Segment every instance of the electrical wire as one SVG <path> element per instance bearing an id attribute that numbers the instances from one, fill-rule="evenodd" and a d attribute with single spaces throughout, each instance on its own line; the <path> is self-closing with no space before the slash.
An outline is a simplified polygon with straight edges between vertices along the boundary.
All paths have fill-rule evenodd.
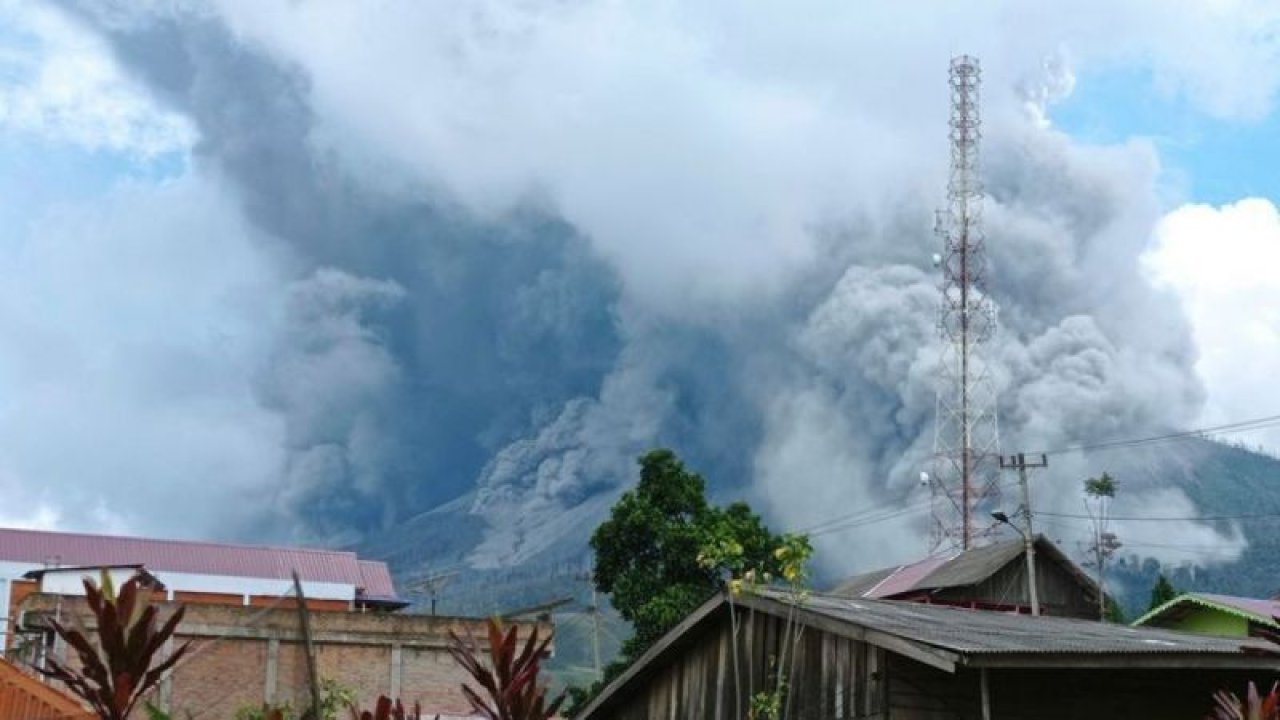
<path id="1" fill-rule="evenodd" d="M 1280 513 L 1264 513 L 1260 514 L 1207 515 L 1203 516 L 1127 516 L 1109 515 L 1108 520 L 1146 522 L 1178 522 L 1197 521 L 1202 522 L 1236 520 L 1255 520 L 1280 518 Z M 1089 515 L 1036 511 L 1035 516 L 1053 517 L 1079 519 L 1089 519 Z"/>
<path id="2" fill-rule="evenodd" d="M 1280 415 L 1272 415 L 1219 425 L 1151 436 L 1061 447 L 1057 449 L 1038 451 L 1027 455 L 1061 455 L 1073 453 L 1128 448 L 1179 440 L 1203 438 L 1213 435 L 1243 432 L 1280 426 Z M 797 532 L 815 537 L 894 519 L 929 506 L 932 501 L 928 500 L 906 506 L 895 504 L 883 504 L 848 514 L 839 515 L 803 528 Z M 1168 521 L 1186 521 L 1239 520 L 1277 518 L 1280 514 L 1232 515 L 1191 518 L 1168 518 Z M 1156 520 L 1156 518 L 1138 518 L 1112 517 L 1117 520 Z M 1036 515 L 1058 515 L 1064 517 L 1088 517 L 1082 516 L 1037 512 Z M 1012 487 L 1011 482 L 1004 487 Z"/>
<path id="3" fill-rule="evenodd" d="M 1027 455 L 1061 455 L 1071 453 L 1134 447 L 1176 440 L 1203 438 L 1212 435 L 1246 432 L 1280 426 L 1280 415 L 1273 415 L 1214 426 L 1194 429 L 1151 436 L 1068 446 L 1051 450 L 1041 450 Z"/>

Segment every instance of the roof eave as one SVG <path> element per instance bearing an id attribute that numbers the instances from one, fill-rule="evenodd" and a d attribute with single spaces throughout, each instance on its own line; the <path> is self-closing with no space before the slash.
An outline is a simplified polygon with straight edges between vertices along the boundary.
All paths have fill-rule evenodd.
<path id="1" fill-rule="evenodd" d="M 1141 653 L 1013 653 L 1013 652 L 964 655 L 964 664 L 969 667 L 980 668 L 1059 669 L 1126 669 L 1259 670 L 1280 671 L 1280 654 L 1260 653 L 1165 653 L 1161 652 Z"/>

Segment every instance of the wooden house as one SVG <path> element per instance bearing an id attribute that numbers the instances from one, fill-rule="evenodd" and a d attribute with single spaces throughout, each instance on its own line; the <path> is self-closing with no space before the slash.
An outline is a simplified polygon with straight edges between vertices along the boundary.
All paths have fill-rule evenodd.
<path id="1" fill-rule="evenodd" d="M 1228 637 L 1260 637 L 1280 640 L 1280 601 L 1201 593 L 1185 593 L 1153 609 L 1135 621 L 1132 625 L 1171 629 L 1185 632 Z"/>
<path id="2" fill-rule="evenodd" d="M 790 720 L 863 718 L 915 720 L 1045 720 L 1085 718 L 1199 720 L 1206 715 L 1216 689 L 1242 691 L 1249 680 L 1270 682 L 1280 668 L 1280 646 L 1259 639 L 1210 637 L 1060 617 L 1035 617 L 946 606 L 813 595 L 797 600 L 776 591 L 714 597 L 674 628 L 601 692 L 577 717 L 583 720 L 746 719 L 752 698 L 775 687 L 777 668 L 785 670 L 784 690 L 778 695 L 782 718 Z M 785 638 L 796 637 L 791 651 Z"/>
<path id="3" fill-rule="evenodd" d="M 1021 538 L 968 550 L 930 556 L 918 562 L 886 568 L 849 578 L 834 588 L 832 594 L 852 598 L 887 599 L 1003 611 L 1029 613 L 1031 607 L 1024 542 Z M 1092 579 L 1050 540 L 1036 535 L 1034 546 L 1037 585 L 1041 614 L 1097 620 L 1100 616 L 1098 587 Z"/>

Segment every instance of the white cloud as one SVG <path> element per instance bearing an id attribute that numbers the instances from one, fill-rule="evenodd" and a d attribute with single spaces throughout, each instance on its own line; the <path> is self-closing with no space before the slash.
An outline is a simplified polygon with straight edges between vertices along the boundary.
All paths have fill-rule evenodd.
<path id="1" fill-rule="evenodd" d="M 0 247 L 0 332 L 7 346 L 0 363 L 0 492 L 4 523 L 117 531 L 128 530 L 194 537 L 231 534 L 260 507 L 260 494 L 280 473 L 283 424 L 257 404 L 251 384 L 274 328 L 276 281 L 235 209 L 214 182 L 188 177 L 161 187 L 124 184 L 90 205 L 46 208 L 27 228 L 14 228 Z"/>
<path id="2" fill-rule="evenodd" d="M 0 125 L 6 131 L 27 133 L 56 142 L 67 142 L 90 149 L 122 152 L 145 158 L 169 152 L 184 152 L 194 140 L 194 131 L 185 119 L 160 107 L 120 71 L 104 42 L 48 5 L 30 0 L 3 0 L 0 5 Z"/>
<path id="3" fill-rule="evenodd" d="M 1226 206 L 1186 205 L 1166 215 L 1157 229 L 1157 244 L 1144 259 L 1154 281 L 1177 292 L 1191 320 L 1200 356 L 1196 366 L 1209 395 L 1202 422 L 1209 425 L 1280 414 L 1280 385 L 1275 382 L 1276 368 L 1280 367 L 1280 249 L 1280 213 L 1271 201 L 1252 197 Z M 1280 452 L 1280 428 L 1232 437 L 1266 445 L 1272 452 Z"/>
<path id="4" fill-rule="evenodd" d="M 346 155 L 419 181 L 447 187 L 475 208 L 500 208 L 531 193 L 544 195 L 596 242 L 604 255 L 621 269 L 628 290 L 652 306 L 687 315 L 690 301 L 765 294 L 814 257 L 813 227 L 920 192 L 938 194 L 945 161 L 946 63 L 951 52 L 974 52 L 984 60 L 989 127 L 1008 114 L 1068 93 L 1073 70 L 1064 57 L 1084 67 L 1123 65 L 1150 69 L 1161 85 L 1215 114 L 1253 116 L 1268 109 L 1280 76 L 1279 4 L 1238 0 L 1213 3 L 1130 0 L 1122 2 L 931 4 L 803 2 L 745 8 L 738 2 L 386 2 L 375 14 L 349 2 L 218 2 L 240 35 L 308 71 L 324 137 Z"/>

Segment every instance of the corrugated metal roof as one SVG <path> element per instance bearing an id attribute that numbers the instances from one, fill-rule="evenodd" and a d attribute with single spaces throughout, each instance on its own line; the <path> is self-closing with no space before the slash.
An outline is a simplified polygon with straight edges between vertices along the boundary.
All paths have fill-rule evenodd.
<path id="1" fill-rule="evenodd" d="M 879 599 L 895 598 L 914 592 L 969 586 L 981 583 L 1009 564 L 1022 556 L 1024 543 L 1020 538 L 958 553 L 931 556 L 915 563 L 872 572 L 846 579 L 831 591 L 832 595 Z M 1093 582 L 1047 539 L 1037 535 L 1036 542 L 1037 552 L 1065 566 L 1088 588 L 1094 589 Z"/>
<path id="2" fill-rule="evenodd" d="M 393 599 L 397 597 L 393 582 L 388 567 L 384 562 L 376 561 L 358 560 L 358 566 L 361 577 L 361 584 L 358 586 L 364 596 L 372 598 Z"/>
<path id="3" fill-rule="evenodd" d="M 76 698 L 52 685 L 41 681 L 18 666 L 0 658 L 0 712 L 5 720 L 94 720 L 97 716 L 84 707 Z"/>
<path id="4" fill-rule="evenodd" d="M 881 585 L 885 579 L 905 566 L 895 566 L 866 573 L 848 578 L 843 581 L 832 590 L 832 594 L 848 597 L 877 597 L 870 592 Z"/>
<path id="5" fill-rule="evenodd" d="M 1131 624 L 1138 626 L 1157 624 L 1159 620 L 1173 616 L 1193 606 L 1205 607 L 1222 612 L 1243 617 L 1247 620 L 1280 629 L 1280 602 L 1273 600 L 1250 598 L 1203 593 L 1185 593 L 1151 610 Z"/>
<path id="6" fill-rule="evenodd" d="M 1024 546 L 1023 540 L 1019 538 L 969 550 L 955 555 L 947 562 L 939 566 L 916 584 L 916 589 L 939 589 L 972 585 L 982 582 L 1022 555 Z"/>
<path id="7" fill-rule="evenodd" d="M 347 584 L 360 588 L 370 581 L 391 597 L 395 596 L 384 563 L 358 560 L 353 552 L 309 548 L 245 545 L 0 528 L 0 561 L 27 562 L 34 566 L 57 565 L 92 566 L 141 564 L 153 572 L 170 572 L 289 580 L 294 569 L 305 581 Z M 382 567 L 381 572 L 374 570 L 374 564 Z"/>
<path id="8" fill-rule="evenodd" d="M 812 595 L 800 605 L 803 609 L 826 616 L 965 655 L 1013 654 L 1042 655 L 1071 653 L 1088 654 L 1190 653 L 1233 654 L 1249 651 L 1280 655 L 1280 647 L 1261 639 L 1224 638 L 1058 617 L 1041 617 L 914 603 Z M 779 602 L 788 603 L 787 594 L 775 591 L 764 591 L 764 596 Z"/>
<path id="9" fill-rule="evenodd" d="M 1262 620 L 1267 621 L 1274 625 L 1280 616 L 1280 602 L 1268 599 L 1260 599 L 1203 593 L 1194 593 L 1193 595 L 1213 603 L 1224 605 L 1258 616 Z"/>
<path id="10" fill-rule="evenodd" d="M 920 588 L 925 580 L 932 577 L 935 572 L 945 567 L 956 557 L 952 556 L 932 556 L 912 564 L 901 566 L 869 591 L 868 595 L 872 597 L 891 597 Z"/>

